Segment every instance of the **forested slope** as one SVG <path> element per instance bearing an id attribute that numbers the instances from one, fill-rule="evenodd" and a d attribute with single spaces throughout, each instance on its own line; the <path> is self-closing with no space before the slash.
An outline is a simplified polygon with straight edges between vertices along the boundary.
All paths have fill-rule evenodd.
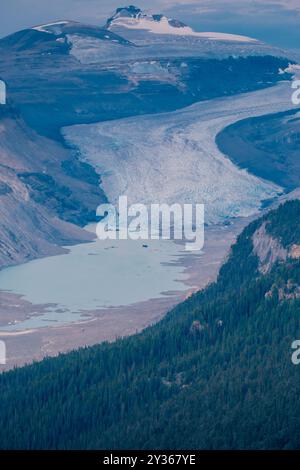
<path id="1" fill-rule="evenodd" d="M 298 398 L 300 385 L 300 366 L 293 365 L 291 343 L 300 337 L 300 264 L 297 247 L 300 242 L 299 225 L 300 201 L 291 201 L 247 227 L 233 247 L 228 260 L 222 268 L 217 282 L 193 296 L 170 312 L 163 321 L 140 334 L 114 343 L 88 348 L 3 374 L 0 378 L 1 397 L 0 418 L 0 442 L 2 448 L 84 448 L 167 448 L 234 449 L 238 448 L 287 449 L 300 448 L 300 402 Z M 286 260 L 277 262 L 265 276 L 259 272 L 259 260 L 253 250 L 253 236 L 262 223 L 266 224 L 267 233 L 284 244 L 288 254 Z"/>

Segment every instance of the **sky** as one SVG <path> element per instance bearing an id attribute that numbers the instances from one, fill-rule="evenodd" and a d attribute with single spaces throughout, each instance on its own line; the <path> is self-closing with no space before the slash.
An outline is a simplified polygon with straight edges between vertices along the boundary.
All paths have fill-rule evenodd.
<path id="1" fill-rule="evenodd" d="M 151 0 L 132 0 L 128 2 L 120 0 L 1 0 L 0 10 L 1 14 L 0 21 L 0 38 L 23 28 L 60 19 L 67 19 L 80 21 L 86 23 L 102 25 L 117 7 L 123 6 L 132 3 L 150 13 L 163 13 L 170 17 L 178 19 L 188 24 L 198 31 L 213 31 L 233 33 L 251 36 L 256 38 L 281 47 L 300 50 L 300 0 Z"/>

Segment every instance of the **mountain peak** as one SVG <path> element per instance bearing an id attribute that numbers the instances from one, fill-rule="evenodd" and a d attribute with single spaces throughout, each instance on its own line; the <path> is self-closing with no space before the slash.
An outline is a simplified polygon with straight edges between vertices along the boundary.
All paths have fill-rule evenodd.
<path id="1" fill-rule="evenodd" d="M 171 33 L 171 28 L 183 28 L 187 27 L 185 24 L 177 20 L 167 18 L 164 14 L 148 14 L 144 12 L 139 8 L 133 5 L 129 5 L 131 6 L 120 7 L 116 9 L 116 11 L 112 17 L 108 19 L 107 23 L 107 27 L 114 25 L 123 26 L 125 27 L 144 26 L 144 28 L 138 28 L 141 29 L 148 29 L 152 30 L 151 23 L 156 24 L 156 28 L 159 23 L 164 24 L 165 28 L 170 29 L 169 33 Z"/>
<path id="2" fill-rule="evenodd" d="M 115 17 L 122 16 L 136 18 L 142 13 L 142 10 L 135 6 L 131 5 L 129 6 L 121 7 L 117 8 L 116 12 L 114 16 Z"/>
<path id="3" fill-rule="evenodd" d="M 148 33 L 152 34 L 176 36 L 190 36 L 211 40 L 229 41 L 248 42 L 256 41 L 251 38 L 237 35 L 223 33 L 203 32 L 196 32 L 190 27 L 178 20 L 169 18 L 162 14 L 149 14 L 143 11 L 139 8 L 131 4 L 130 6 L 118 7 L 113 16 L 109 18 L 106 24 L 106 28 L 126 37 L 126 31 L 131 30 L 131 34 L 135 31 L 142 30 Z"/>

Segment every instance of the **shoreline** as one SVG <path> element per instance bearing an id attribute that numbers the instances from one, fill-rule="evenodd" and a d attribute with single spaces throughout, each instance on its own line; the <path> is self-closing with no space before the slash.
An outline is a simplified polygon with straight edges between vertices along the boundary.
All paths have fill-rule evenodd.
<path id="1" fill-rule="evenodd" d="M 113 341 L 117 338 L 134 334 L 157 322 L 170 310 L 195 292 L 202 289 L 215 280 L 220 268 L 237 236 L 248 223 L 259 215 L 261 211 L 253 216 L 230 220 L 231 225 L 226 226 L 218 225 L 206 227 L 205 245 L 202 253 L 188 256 L 180 256 L 175 263 L 184 267 L 184 271 L 189 277 L 184 282 L 187 288 L 184 292 L 169 292 L 163 293 L 162 297 L 150 299 L 135 304 L 109 308 L 82 311 L 82 315 L 86 317 L 69 324 L 51 325 L 34 329 L 10 331 L 0 331 L 0 339 L 5 340 L 7 351 L 7 364 L 0 367 L 0 371 L 40 360 L 48 356 L 53 356 L 83 347 L 98 344 L 103 341 Z M 34 305 L 27 301 L 22 296 L 0 291 L 0 323 L 5 324 L 21 322 L 33 316 L 41 315 L 49 305 Z M 226 128 L 232 121 L 232 116 L 224 118 L 222 124 L 222 129 Z M 234 114 L 234 123 L 239 121 L 244 117 L 241 111 Z M 194 104 L 181 112 L 187 113 L 196 108 L 198 104 Z M 215 139 L 216 133 L 213 126 L 214 141 L 212 145 L 216 145 Z M 255 114 L 260 115 L 262 110 L 258 109 Z M 251 107 L 244 112 L 251 114 Z M 222 114 L 226 113 L 226 109 L 222 109 Z M 227 103 L 225 98 L 220 103 Z M 271 94 L 276 92 L 272 89 Z"/>
<path id="2" fill-rule="evenodd" d="M 178 292 L 166 292 L 162 297 L 151 299 L 131 305 L 101 309 L 83 312 L 88 318 L 76 322 L 58 326 L 52 325 L 35 329 L 21 330 L 10 332 L 0 331 L 0 339 L 6 342 L 7 356 L 7 364 L 0 366 L 0 371 L 5 371 L 41 360 L 47 357 L 98 344 L 105 341 L 112 342 L 117 339 L 135 334 L 159 321 L 174 307 L 196 292 L 202 289 L 215 280 L 220 268 L 229 252 L 231 246 L 242 229 L 249 223 L 249 218 L 234 220 L 230 226 L 216 226 L 207 228 L 205 245 L 202 253 L 194 253 L 189 256 L 181 255 L 176 262 L 184 266 L 184 272 L 189 275 L 185 282 L 187 290 Z M 5 297 L 7 306 L 11 300 L 10 309 L 10 315 L 14 312 L 15 317 L 23 318 L 30 314 L 39 315 L 45 309 L 45 305 L 34 305 L 14 294 L 0 292 L 0 301 Z"/>

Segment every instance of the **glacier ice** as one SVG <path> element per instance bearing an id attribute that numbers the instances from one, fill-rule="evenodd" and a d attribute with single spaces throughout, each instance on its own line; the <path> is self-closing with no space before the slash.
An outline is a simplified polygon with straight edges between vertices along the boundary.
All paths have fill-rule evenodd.
<path id="1" fill-rule="evenodd" d="M 187 108 L 175 112 L 135 117 L 94 124 L 72 126 L 63 130 L 66 140 L 80 150 L 82 157 L 91 163 L 101 175 L 103 188 L 110 202 L 117 204 L 119 195 L 127 195 L 129 203 L 200 203 L 204 203 L 206 207 L 206 222 L 210 224 L 220 223 L 229 218 L 254 215 L 260 208 L 262 202 L 275 197 L 282 189 L 268 181 L 264 181 L 239 168 L 220 152 L 215 142 L 216 135 L 225 127 L 241 119 L 292 109 L 290 83 L 282 82 L 278 85 L 268 89 L 195 104 Z"/>

